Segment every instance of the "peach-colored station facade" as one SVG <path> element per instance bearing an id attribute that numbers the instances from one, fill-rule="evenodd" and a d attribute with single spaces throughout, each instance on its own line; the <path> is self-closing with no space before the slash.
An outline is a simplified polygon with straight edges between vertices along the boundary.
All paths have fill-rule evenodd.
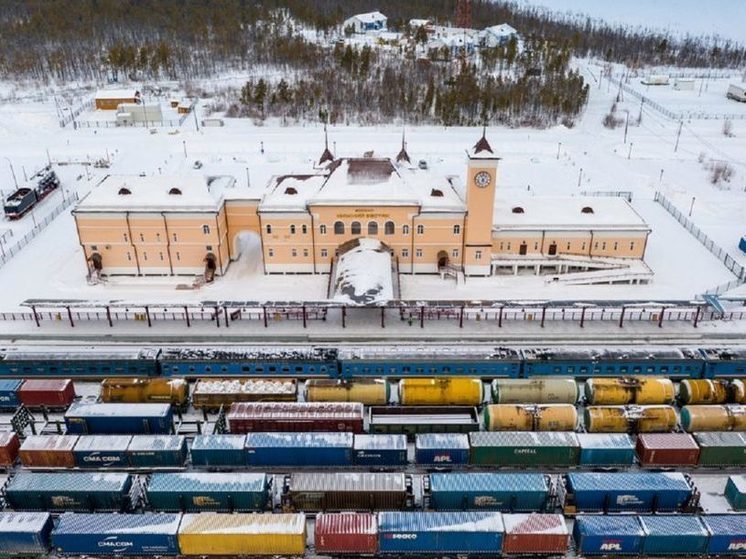
<path id="1" fill-rule="evenodd" d="M 265 273 L 329 273 L 338 247 L 347 241 L 362 237 L 376 238 L 390 247 L 402 273 L 436 273 L 446 265 L 462 271 L 468 276 L 493 274 L 493 261 L 546 259 L 548 264 L 561 257 L 643 259 L 650 229 L 624 199 L 537 198 L 496 198 L 499 159 L 483 137 L 468 153 L 465 185 L 456 185 L 453 178 L 438 177 L 408 164 L 408 158 L 346 158 L 327 160 L 308 173 L 276 176 L 261 193 L 237 186 L 235 178 L 224 176 L 205 178 L 197 175 L 142 177 L 108 177 L 85 198 L 73 212 L 89 270 L 111 275 L 192 275 L 205 273 L 208 268 L 216 275 L 224 275 L 230 263 L 240 257 L 240 237 L 247 234 L 259 235 Z"/>

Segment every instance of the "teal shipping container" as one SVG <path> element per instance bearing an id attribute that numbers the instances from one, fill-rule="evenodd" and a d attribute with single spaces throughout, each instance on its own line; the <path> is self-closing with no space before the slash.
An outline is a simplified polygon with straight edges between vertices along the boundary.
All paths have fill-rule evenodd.
<path id="1" fill-rule="evenodd" d="M 63 511 L 124 511 L 129 509 L 131 505 L 132 478 L 130 474 L 111 472 L 58 472 L 50 473 L 21 471 L 11 479 L 6 489 L 6 501 L 9 507 L 18 510 Z"/>
<path id="2" fill-rule="evenodd" d="M 550 503 L 551 487 L 548 476 L 540 473 L 473 473 L 432 473 L 428 478 L 430 506 L 433 510 L 493 510 L 505 512 L 541 512 L 546 510 Z"/>
<path id="3" fill-rule="evenodd" d="M 732 508 L 737 511 L 746 511 L 746 475 L 730 475 L 726 484 L 725 495 Z"/>
<path id="4" fill-rule="evenodd" d="M 581 433 L 576 435 L 580 445 L 580 465 L 590 467 L 628 466 L 635 463 L 635 446 L 633 440 L 628 434 L 618 433 Z"/>

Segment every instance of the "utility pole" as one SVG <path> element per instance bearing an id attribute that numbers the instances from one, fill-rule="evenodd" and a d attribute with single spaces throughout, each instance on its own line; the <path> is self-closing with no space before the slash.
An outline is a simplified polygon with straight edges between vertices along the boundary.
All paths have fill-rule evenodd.
<path id="1" fill-rule="evenodd" d="M 199 127 L 196 111 L 197 104 L 195 103 L 192 110 L 194 117 L 196 129 L 196 131 L 199 131 Z"/>
<path id="2" fill-rule="evenodd" d="M 186 140 L 183 140 L 183 145 L 184 155 L 186 159 L 188 157 L 187 152 L 186 144 Z"/>
<path id="3" fill-rule="evenodd" d="M 8 162 L 11 172 L 14 182 L 16 189 L 18 188 L 18 184 L 17 180 L 12 163 L 9 157 L 6 156 L 5 158 Z"/>
<path id="4" fill-rule="evenodd" d="M 626 114 L 626 118 L 624 132 L 624 144 L 626 144 L 627 140 L 628 131 L 629 119 L 629 110 L 625 110 Z"/>
<path id="5" fill-rule="evenodd" d="M 662 182 L 662 180 L 664 173 L 664 169 L 661 169 L 659 179 L 659 184 L 663 183 Z"/>
<path id="6" fill-rule="evenodd" d="M 630 143 L 628 155 L 628 160 L 632 159 L 631 158 L 631 155 L 633 144 L 631 141 Z"/>
<path id="7" fill-rule="evenodd" d="M 677 134 L 676 139 L 674 151 L 676 153 L 678 150 L 679 142 L 683 126 L 683 120 L 681 120 L 680 123 Z"/>
<path id="8" fill-rule="evenodd" d="M 690 209 L 688 215 L 690 218 L 692 215 L 693 209 L 696 198 L 696 197 L 693 196 L 691 202 Z"/>
<path id="9" fill-rule="evenodd" d="M 559 160 L 561 147 L 562 146 L 562 142 L 558 142 L 557 159 L 558 160 Z"/>
<path id="10" fill-rule="evenodd" d="M 250 188 L 250 182 L 249 169 L 250 168 L 246 167 L 247 185 L 248 188 Z"/>
<path id="11" fill-rule="evenodd" d="M 582 178 L 583 172 L 583 168 L 580 168 L 579 173 L 578 183 L 578 187 L 582 186 L 581 185 Z"/>

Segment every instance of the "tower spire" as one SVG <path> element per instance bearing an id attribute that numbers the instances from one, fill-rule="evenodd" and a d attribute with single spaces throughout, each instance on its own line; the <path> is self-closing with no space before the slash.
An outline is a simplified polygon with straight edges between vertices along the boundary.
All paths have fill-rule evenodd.
<path id="1" fill-rule="evenodd" d="M 406 161 L 406 163 L 411 163 L 410 158 L 406 150 L 405 131 L 405 127 L 402 127 L 402 138 L 401 149 L 399 153 L 396 158 L 396 162 L 399 163 Z"/>
<path id="2" fill-rule="evenodd" d="M 481 152 L 485 152 L 494 153 L 489 143 L 486 138 L 486 125 L 483 125 L 483 132 L 482 136 L 479 140 L 475 145 L 473 149 L 473 152 L 475 155 Z"/>
<path id="3" fill-rule="evenodd" d="M 325 147 L 323 152 L 319 160 L 319 166 L 327 162 L 330 162 L 334 160 L 334 157 L 330 151 L 328 147 L 328 142 L 327 121 L 324 124 L 324 131 Z"/>

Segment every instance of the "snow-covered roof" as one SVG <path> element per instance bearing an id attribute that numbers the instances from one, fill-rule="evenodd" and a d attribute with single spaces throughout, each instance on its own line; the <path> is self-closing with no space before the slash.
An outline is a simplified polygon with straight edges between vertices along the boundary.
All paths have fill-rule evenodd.
<path id="1" fill-rule="evenodd" d="M 333 281 L 334 289 L 334 301 L 357 305 L 368 305 L 387 301 L 393 299 L 393 282 L 391 264 L 391 251 L 382 243 L 375 239 L 362 238 L 356 240 L 357 245 L 340 255 L 336 267 L 336 275 Z"/>
<path id="2" fill-rule="evenodd" d="M 503 193 L 496 196 L 493 218 L 493 231 L 534 230 L 560 229 L 567 230 L 599 228 L 644 231 L 650 231 L 649 226 L 627 201 L 621 198 L 581 197 L 509 196 Z"/>
<path id="3" fill-rule="evenodd" d="M 353 15 L 348 19 L 357 19 L 364 23 L 372 23 L 383 20 L 387 20 L 387 17 L 379 11 L 374 11 L 372 12 L 364 13 Z"/>
<path id="4" fill-rule="evenodd" d="M 228 176 L 206 177 L 196 174 L 143 176 L 128 175 L 124 176 L 112 175 L 108 176 L 79 203 L 75 212 L 137 211 L 156 212 L 162 211 L 213 212 L 217 210 L 225 198 L 241 198 L 239 192 L 244 191 L 248 193 L 248 189 L 238 187 L 234 178 Z"/>
<path id="5" fill-rule="evenodd" d="M 516 34 L 517 30 L 507 23 L 497 25 L 488 27 L 484 29 L 484 32 L 492 34 L 500 38 L 506 38 Z"/>
<path id="6" fill-rule="evenodd" d="M 260 208 L 262 212 L 291 211 L 306 211 L 308 200 L 318 192 L 326 180 L 328 174 L 314 174 L 281 175 L 273 177 L 261 202 Z"/>
<path id="7" fill-rule="evenodd" d="M 423 26 L 428 27 L 426 26 L 431 26 L 432 24 L 431 20 L 426 19 L 422 19 L 414 18 L 409 20 L 409 24 L 411 28 L 416 29 Z"/>
<path id="8" fill-rule="evenodd" d="M 95 98 L 98 99 L 107 99 L 111 100 L 124 99 L 133 99 L 140 95 L 138 89 L 103 89 L 97 91 Z"/>

